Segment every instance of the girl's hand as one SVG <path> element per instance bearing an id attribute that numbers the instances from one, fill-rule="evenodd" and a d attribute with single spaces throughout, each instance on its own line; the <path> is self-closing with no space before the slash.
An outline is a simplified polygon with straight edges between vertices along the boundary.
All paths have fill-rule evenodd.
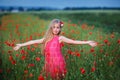
<path id="1" fill-rule="evenodd" d="M 97 46 L 97 42 L 93 41 L 89 41 L 88 44 L 93 47 Z"/>
<path id="2" fill-rule="evenodd" d="M 22 48 L 21 44 L 16 44 L 17 45 L 13 48 L 15 51 L 18 50 L 21 46 Z"/>

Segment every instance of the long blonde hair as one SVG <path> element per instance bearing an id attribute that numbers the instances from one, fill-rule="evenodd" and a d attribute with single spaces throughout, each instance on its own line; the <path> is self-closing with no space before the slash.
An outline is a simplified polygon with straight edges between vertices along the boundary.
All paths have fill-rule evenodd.
<path id="1" fill-rule="evenodd" d="M 60 24 L 60 32 L 57 34 L 60 35 L 62 26 L 61 25 L 61 21 L 58 19 L 53 19 L 50 23 L 46 32 L 43 38 L 44 38 L 43 43 L 41 46 L 41 53 L 44 54 L 44 50 L 47 42 L 52 39 L 54 35 L 53 34 L 52 29 L 56 23 Z"/>

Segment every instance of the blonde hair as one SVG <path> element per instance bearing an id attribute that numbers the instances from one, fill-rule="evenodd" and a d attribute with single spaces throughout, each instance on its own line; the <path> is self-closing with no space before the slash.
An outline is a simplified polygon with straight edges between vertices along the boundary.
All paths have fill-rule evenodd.
<path id="1" fill-rule="evenodd" d="M 58 19 L 53 19 L 50 23 L 46 32 L 43 38 L 44 38 L 43 43 L 41 46 L 41 53 L 44 54 L 44 50 L 47 42 L 51 40 L 52 39 L 54 35 L 53 34 L 52 29 L 56 23 L 60 24 L 60 29 L 62 28 L 61 23 L 62 22 Z M 60 32 L 57 34 L 60 35 L 61 31 L 61 29 Z"/>

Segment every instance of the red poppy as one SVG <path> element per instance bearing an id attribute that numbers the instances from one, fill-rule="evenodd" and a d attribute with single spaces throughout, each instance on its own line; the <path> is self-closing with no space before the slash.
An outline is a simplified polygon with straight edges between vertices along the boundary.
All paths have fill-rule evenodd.
<path id="1" fill-rule="evenodd" d="M 87 24 L 82 24 L 81 28 L 82 26 L 82 29 L 85 29 L 87 26 Z"/>
<path id="2" fill-rule="evenodd" d="M 44 78 L 41 74 L 38 78 L 38 80 L 44 80 Z"/>
<path id="3" fill-rule="evenodd" d="M 94 67 L 93 67 L 91 68 L 91 72 L 93 72 L 97 69 Z"/>
<path id="4" fill-rule="evenodd" d="M 94 52 L 95 51 L 93 47 L 92 49 L 91 47 L 90 52 Z"/>
<path id="5" fill-rule="evenodd" d="M 13 47 L 15 46 L 14 43 L 11 43 L 10 46 Z"/>
<path id="6" fill-rule="evenodd" d="M 27 74 L 28 72 L 28 70 L 24 70 L 24 73 Z"/>
<path id="7" fill-rule="evenodd" d="M 31 50 L 32 52 L 35 51 L 35 48 L 32 48 Z"/>
<path id="8" fill-rule="evenodd" d="M 31 34 L 30 36 L 30 40 L 32 40 L 33 39 Z"/>
<path id="9" fill-rule="evenodd" d="M 21 60 L 25 60 L 26 58 L 26 56 L 22 56 L 21 59 Z"/>
<path id="10" fill-rule="evenodd" d="M 29 77 L 33 77 L 33 74 L 31 73 L 30 72 Z"/>
<path id="11" fill-rule="evenodd" d="M 40 61 L 40 58 L 38 57 L 34 58 L 37 60 L 35 61 Z"/>
<path id="12" fill-rule="evenodd" d="M 76 56 L 79 57 L 82 55 L 79 53 L 77 53 Z"/>
<path id="13" fill-rule="evenodd" d="M 26 53 L 25 50 L 22 49 L 20 52 L 21 54 L 25 54 Z"/>
<path id="14" fill-rule="evenodd" d="M 17 61 L 13 60 L 10 62 L 14 65 L 17 63 L 15 62 Z"/>
<path id="15" fill-rule="evenodd" d="M 70 54 L 72 54 L 72 51 L 70 50 L 66 51 Z"/>
<path id="16" fill-rule="evenodd" d="M 29 51 L 31 46 L 29 45 L 28 45 L 27 48 Z"/>
<path id="17" fill-rule="evenodd" d="M 105 38 L 104 43 L 108 43 L 108 40 L 106 39 Z"/>
<path id="18" fill-rule="evenodd" d="M 34 67 L 36 65 L 32 63 L 27 66 L 31 67 Z"/>
<path id="19" fill-rule="evenodd" d="M 85 69 L 84 68 L 80 68 L 81 74 L 84 74 L 85 73 Z"/>
<path id="20" fill-rule="evenodd" d="M 16 57 L 20 56 L 18 55 L 20 54 L 16 54 Z"/>
<path id="21" fill-rule="evenodd" d="M 5 43 L 7 46 L 11 46 L 10 42 L 9 41 L 5 41 Z"/>
<path id="22" fill-rule="evenodd" d="M 117 43 L 120 44 L 120 39 L 118 39 Z"/>
<path id="23" fill-rule="evenodd" d="M 92 32 L 89 32 L 89 35 L 92 35 Z"/>
<path id="24" fill-rule="evenodd" d="M 12 61 L 13 59 L 13 57 L 11 56 L 9 56 L 9 60 Z"/>

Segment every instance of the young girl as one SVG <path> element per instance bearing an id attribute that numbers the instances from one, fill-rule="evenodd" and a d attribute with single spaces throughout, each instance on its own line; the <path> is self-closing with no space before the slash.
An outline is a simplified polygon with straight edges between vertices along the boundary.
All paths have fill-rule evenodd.
<path id="1" fill-rule="evenodd" d="M 55 20 L 52 20 L 44 37 L 41 39 L 28 41 L 28 42 L 20 44 L 16 44 L 16 46 L 12 49 L 17 50 L 21 47 L 37 43 L 44 45 L 42 47 L 42 51 L 45 56 L 45 63 L 44 70 L 46 73 L 48 75 L 52 77 L 52 79 L 59 80 L 60 80 L 65 76 L 66 70 L 66 64 L 61 52 L 61 42 L 63 42 L 71 44 L 88 44 L 93 47 L 97 45 L 96 42 L 92 41 L 82 41 L 74 40 L 67 38 L 63 36 L 60 36 L 61 30 L 63 26 L 63 22 L 58 19 L 53 19 Z"/>

